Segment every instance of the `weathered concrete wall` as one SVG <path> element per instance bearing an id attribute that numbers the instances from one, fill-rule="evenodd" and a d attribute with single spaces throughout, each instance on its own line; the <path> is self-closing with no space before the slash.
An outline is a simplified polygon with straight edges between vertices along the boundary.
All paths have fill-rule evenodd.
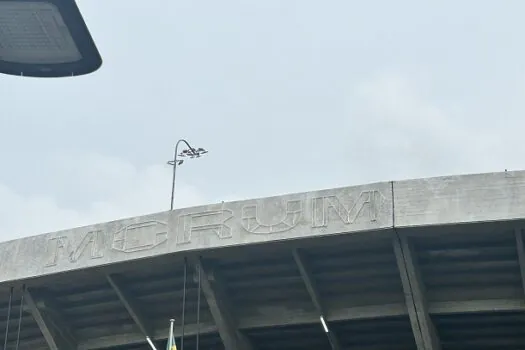
<path id="1" fill-rule="evenodd" d="M 525 170 L 515 172 L 506 172 L 421 179 L 395 182 L 393 186 L 394 195 L 395 227 L 402 227 L 421 226 L 511 220 L 525 218 Z"/>
<path id="2" fill-rule="evenodd" d="M 169 253 L 319 236 L 368 231 L 398 227 L 422 226 L 516 219 L 525 218 L 525 171 L 459 176 L 380 183 L 260 199 L 211 205 L 165 212 L 36 236 L 0 244 L 0 283 L 10 281 L 144 258 Z"/>
<path id="3" fill-rule="evenodd" d="M 169 253 L 266 242 L 271 241 L 374 230 L 392 227 L 392 185 L 388 182 L 267 198 L 218 204 L 159 213 L 27 238 L 0 244 L 0 283 L 20 279 L 121 262 Z"/>

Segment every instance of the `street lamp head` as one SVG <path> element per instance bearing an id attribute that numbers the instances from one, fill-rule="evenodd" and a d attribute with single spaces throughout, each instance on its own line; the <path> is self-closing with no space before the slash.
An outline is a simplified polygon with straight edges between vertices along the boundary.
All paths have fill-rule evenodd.
<path id="1" fill-rule="evenodd" d="M 0 73 L 19 76 L 40 77 L 62 77 L 82 75 L 94 72 L 102 65 L 102 60 L 78 7 L 74 0 L 0 0 Z"/>
<path id="2" fill-rule="evenodd" d="M 191 159 L 195 158 L 199 158 L 203 155 L 209 152 L 203 148 L 196 148 L 198 149 L 192 148 L 191 148 L 183 150 L 183 151 L 177 155 L 180 157 L 188 157 Z"/>
<path id="3" fill-rule="evenodd" d="M 195 150 L 193 151 L 195 152 L 193 152 L 196 157 L 199 157 L 204 154 L 208 153 L 208 151 L 207 151 L 203 148 L 199 148 Z"/>

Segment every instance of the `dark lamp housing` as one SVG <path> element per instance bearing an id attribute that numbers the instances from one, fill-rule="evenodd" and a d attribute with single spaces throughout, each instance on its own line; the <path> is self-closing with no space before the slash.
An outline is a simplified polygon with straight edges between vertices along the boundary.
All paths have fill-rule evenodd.
<path id="1" fill-rule="evenodd" d="M 78 7 L 74 0 L 0 0 L 0 73 L 12 75 L 34 77 L 62 77 L 84 75 L 96 71 L 102 64 L 102 60 Z"/>

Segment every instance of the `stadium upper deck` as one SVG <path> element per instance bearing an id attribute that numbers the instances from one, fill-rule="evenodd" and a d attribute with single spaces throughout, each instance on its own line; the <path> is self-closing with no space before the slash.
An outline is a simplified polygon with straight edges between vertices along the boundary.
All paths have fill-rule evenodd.
<path id="1" fill-rule="evenodd" d="M 146 349 L 145 336 L 151 336 L 161 350 L 166 339 L 170 317 L 179 321 L 177 336 L 181 334 L 180 319 L 182 303 L 183 258 L 188 257 L 190 269 L 187 288 L 185 349 L 195 348 L 195 335 L 199 328 L 201 349 L 361 349 L 365 350 L 426 349 L 525 349 L 525 254 L 522 235 L 525 219 L 525 172 L 505 172 L 379 183 L 176 210 L 0 243 L 0 335 L 9 323 L 8 349 L 15 348 L 21 310 L 20 349 Z M 197 314 L 197 272 L 201 272 L 202 302 Z M 9 292 L 13 286 L 14 292 L 10 319 L 7 323 Z M 325 333 L 320 320 L 322 315 L 330 332 Z"/>

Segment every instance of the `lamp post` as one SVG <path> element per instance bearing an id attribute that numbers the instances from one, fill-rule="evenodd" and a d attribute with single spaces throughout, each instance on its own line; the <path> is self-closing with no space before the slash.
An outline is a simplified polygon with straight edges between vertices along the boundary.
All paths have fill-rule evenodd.
<path id="1" fill-rule="evenodd" d="M 192 159 L 195 158 L 199 158 L 205 154 L 209 152 L 203 148 L 195 148 L 190 145 L 185 139 L 181 139 L 177 141 L 175 147 L 173 160 L 167 162 L 167 164 L 173 167 L 172 183 L 171 196 L 171 201 L 170 210 L 173 210 L 174 204 L 174 198 L 175 186 L 176 174 L 177 166 L 182 165 L 185 159 L 180 159 L 177 157 L 184 158 L 188 158 Z M 179 153 L 178 148 L 181 143 L 185 144 L 187 148 L 183 150 Z"/>

